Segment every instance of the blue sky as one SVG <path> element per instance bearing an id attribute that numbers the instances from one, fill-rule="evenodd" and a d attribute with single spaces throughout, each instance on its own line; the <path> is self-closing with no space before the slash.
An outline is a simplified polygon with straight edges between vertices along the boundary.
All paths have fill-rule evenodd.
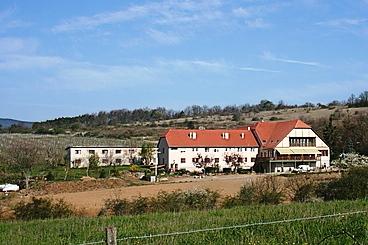
<path id="1" fill-rule="evenodd" d="M 130 1 L 98 0 L 28 1 L 0 0 L 0 116 L 34 121 L 114 109 L 164 106 L 173 109 L 179 109 L 191 104 L 222 105 L 257 103 L 264 98 L 276 102 L 283 100 L 288 103 L 321 102 L 325 103 L 335 99 L 344 100 L 352 93 L 357 94 L 368 88 L 368 0 L 330 1 L 315 0 L 275 1 L 250 0 L 236 1 L 213 0 L 209 1 L 193 0 Z"/>

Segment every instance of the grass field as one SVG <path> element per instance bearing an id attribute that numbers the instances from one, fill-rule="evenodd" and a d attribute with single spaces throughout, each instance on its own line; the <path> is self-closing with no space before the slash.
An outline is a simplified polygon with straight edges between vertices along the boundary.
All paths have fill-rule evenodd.
<path id="1" fill-rule="evenodd" d="M 349 212 L 360 210 L 368 210 L 368 201 L 341 201 L 301 204 L 297 203 L 285 205 L 271 206 L 251 206 L 228 209 L 222 209 L 211 211 L 196 211 L 177 213 L 160 213 L 135 216 L 87 218 L 76 218 L 52 220 L 40 220 L 25 222 L 18 221 L 14 222 L 0 223 L 0 244 L 78 244 L 104 240 L 104 228 L 112 225 L 118 227 L 118 239 L 131 236 L 138 236 L 153 234 L 237 225 L 242 224 L 280 220 L 329 214 Z M 315 220 L 309 220 L 278 224 L 272 224 L 242 228 L 238 228 L 219 231 L 210 231 L 192 234 L 141 239 L 141 240 L 133 239 L 119 242 L 118 244 L 320 244 L 368 244 L 368 213 Z"/>

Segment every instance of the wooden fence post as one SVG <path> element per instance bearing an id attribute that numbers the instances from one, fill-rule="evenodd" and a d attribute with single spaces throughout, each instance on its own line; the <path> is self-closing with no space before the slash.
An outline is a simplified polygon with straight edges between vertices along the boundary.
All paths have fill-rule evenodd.
<path id="1" fill-rule="evenodd" d="M 106 230 L 106 244 L 109 245 L 117 245 L 117 228 L 115 227 L 107 227 Z"/>

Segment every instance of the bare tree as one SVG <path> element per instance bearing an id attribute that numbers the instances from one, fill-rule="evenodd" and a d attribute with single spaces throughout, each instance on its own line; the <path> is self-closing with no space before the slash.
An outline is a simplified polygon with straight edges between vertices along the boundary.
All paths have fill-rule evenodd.
<path id="1" fill-rule="evenodd" d="M 29 181 L 31 177 L 32 170 L 36 165 L 41 163 L 40 156 L 40 150 L 37 145 L 33 141 L 25 140 L 14 140 L 7 143 L 5 147 L 3 156 L 5 157 L 5 163 L 7 163 L 9 168 L 10 169 L 21 172 L 23 176 L 25 181 L 26 189 L 29 189 Z"/>
<path id="2" fill-rule="evenodd" d="M 233 153 L 229 155 L 225 155 L 225 162 L 229 165 L 234 169 L 234 173 L 236 173 L 238 168 L 241 164 L 243 162 L 243 158 L 240 154 L 236 153 Z"/>
<path id="3" fill-rule="evenodd" d="M 199 153 L 198 152 L 196 160 L 197 165 L 198 166 L 196 167 L 203 168 L 204 173 L 205 175 L 205 169 L 208 167 L 214 167 L 214 158 L 207 155 L 204 156 L 204 157 Z"/>

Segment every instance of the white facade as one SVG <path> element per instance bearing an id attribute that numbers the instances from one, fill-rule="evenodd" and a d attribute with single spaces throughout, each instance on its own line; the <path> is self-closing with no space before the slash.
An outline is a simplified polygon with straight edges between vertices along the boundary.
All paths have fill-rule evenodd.
<path id="1" fill-rule="evenodd" d="M 71 168 L 80 168 L 87 167 L 89 163 L 89 159 L 91 155 L 96 154 L 99 158 L 99 166 L 118 165 L 130 165 L 136 161 L 140 161 L 140 156 L 141 148 L 127 147 L 96 147 L 77 146 L 73 147 L 67 147 L 68 160 Z M 152 164 L 156 164 L 156 158 L 157 152 L 156 147 L 153 154 Z"/>
<path id="2" fill-rule="evenodd" d="M 200 169 L 197 158 L 199 158 L 208 163 L 204 164 L 208 167 L 218 166 L 221 172 L 224 168 L 231 168 L 231 164 L 226 162 L 226 156 L 236 156 L 240 158 L 242 162 L 239 163 L 239 168 L 248 169 L 252 168 L 255 163 L 256 157 L 258 153 L 258 147 L 169 147 L 165 138 L 161 138 L 158 145 L 159 154 L 158 155 L 158 164 L 164 164 L 169 171 L 175 171 L 183 169 L 193 172 L 202 170 Z"/>
<path id="3" fill-rule="evenodd" d="M 320 153 L 317 152 L 310 154 L 315 156 L 316 160 L 316 166 L 313 167 L 320 168 L 329 167 L 330 165 L 330 150 L 328 146 L 322 140 L 312 129 L 293 129 L 277 146 L 276 148 L 281 148 L 302 149 L 306 151 L 304 152 L 313 152 L 313 149 L 317 149 Z M 294 147 L 290 146 L 290 138 L 314 138 L 315 140 L 315 146 L 304 146 Z"/>
<path id="4" fill-rule="evenodd" d="M 311 128 L 295 128 L 290 131 L 276 146 L 275 148 L 261 148 L 259 157 L 265 159 L 269 159 L 269 164 L 265 165 L 264 166 L 268 172 L 291 172 L 295 168 L 300 165 L 306 164 L 316 170 L 328 168 L 330 165 L 330 149 Z M 294 138 L 296 144 L 290 145 Z"/>

